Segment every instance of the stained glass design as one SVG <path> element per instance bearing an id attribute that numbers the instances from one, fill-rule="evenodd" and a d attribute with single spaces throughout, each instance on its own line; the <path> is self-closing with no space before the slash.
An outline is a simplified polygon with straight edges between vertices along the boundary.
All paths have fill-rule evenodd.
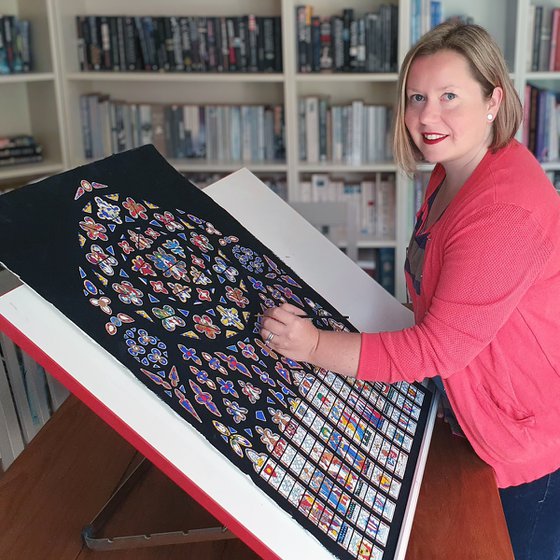
<path id="1" fill-rule="evenodd" d="M 287 359 L 266 346 L 259 336 L 259 315 L 267 308 L 286 301 L 303 308 L 317 327 L 334 330 L 355 330 L 347 320 L 217 204 L 168 166 L 152 147 L 144 147 L 75 170 L 0 197 L 0 235 L 15 242 L 1 249 L 0 260 L 120 361 L 135 376 L 230 460 L 232 467 L 240 469 L 339 559 L 391 559 L 399 534 L 431 396 L 421 385 L 369 383 L 350 380 L 331 372 Z"/>

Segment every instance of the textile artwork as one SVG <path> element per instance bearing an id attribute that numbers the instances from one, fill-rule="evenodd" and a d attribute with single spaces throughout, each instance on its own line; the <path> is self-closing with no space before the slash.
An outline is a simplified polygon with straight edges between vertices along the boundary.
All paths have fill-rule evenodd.
<path id="1" fill-rule="evenodd" d="M 400 531 L 431 396 L 421 385 L 402 383 L 394 385 L 356 381 L 282 357 L 266 346 L 259 337 L 259 313 L 285 300 L 304 309 L 320 329 L 355 330 L 335 309 L 216 203 L 167 164 L 152 146 L 145 146 L 56 176 L 0 196 L 0 235 L 3 240 L 0 261 L 112 355 L 231 462 L 339 559 L 387 559 L 393 556 Z"/>

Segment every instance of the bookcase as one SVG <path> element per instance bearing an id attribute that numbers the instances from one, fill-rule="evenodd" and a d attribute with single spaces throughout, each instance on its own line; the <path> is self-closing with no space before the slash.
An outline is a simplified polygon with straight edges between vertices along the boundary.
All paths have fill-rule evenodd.
<path id="1" fill-rule="evenodd" d="M 47 2 L 32 0 L 0 0 L 0 14 L 13 15 L 29 20 L 32 31 L 32 72 L 0 76 L 0 136 L 23 134 L 33 135 L 44 147 L 44 159 L 41 163 L 0 168 L 0 182 L 4 184 L 20 184 L 34 177 L 56 173 L 68 166 L 67 143 L 64 133 L 64 123 L 61 90 L 61 75 L 54 38 L 55 34 L 55 22 Z"/>
<path id="2" fill-rule="evenodd" d="M 227 173 L 246 166 L 259 177 L 277 176 L 286 182 L 288 201 L 301 200 L 301 185 L 319 173 L 341 181 L 357 181 L 387 176 L 395 183 L 394 216 L 394 234 L 389 238 L 361 237 L 358 242 L 360 263 L 367 267 L 379 249 L 394 249 L 395 294 L 403 302 L 406 294 L 402 267 L 414 217 L 414 198 L 413 181 L 398 172 L 392 160 L 355 163 L 313 162 L 301 161 L 301 130 L 300 99 L 314 96 L 326 98 L 331 105 L 349 104 L 358 99 L 368 104 L 392 106 L 395 97 L 397 72 L 298 73 L 297 0 L 241 0 L 233 4 L 222 0 L 192 0 L 187 3 L 179 0 L 135 0 L 0 0 L 0 11 L 31 19 L 35 65 L 29 75 L 0 76 L 0 135 L 31 132 L 41 139 L 45 147 L 45 162 L 32 166 L 19 166 L 0 170 L 0 183 L 8 186 L 85 163 L 79 96 L 96 92 L 133 103 L 194 104 L 282 104 L 284 108 L 285 160 L 252 162 L 197 159 L 170 160 L 178 170 L 189 175 Z M 239 16 L 248 15 L 281 17 L 283 72 L 198 72 L 120 72 L 80 71 L 75 16 Z M 523 98 L 527 84 L 559 91 L 560 72 L 528 71 L 527 48 L 530 37 L 528 18 L 532 0 L 474 0 L 467 5 L 459 0 L 442 0 L 442 16 L 465 15 L 487 28 L 504 50 L 515 86 Z M 418 8 L 429 9 L 427 0 L 387 0 L 398 8 L 397 62 L 401 61 L 410 45 L 413 14 Z M 378 9 L 382 1 L 350 0 L 342 4 L 334 0 L 310 0 L 314 15 L 329 16 L 342 13 L 344 8 L 352 8 L 357 15 Z M 553 161 L 543 164 L 548 171 L 560 170 L 560 162 Z M 538 5 L 560 7 L 559 1 L 543 0 Z"/>

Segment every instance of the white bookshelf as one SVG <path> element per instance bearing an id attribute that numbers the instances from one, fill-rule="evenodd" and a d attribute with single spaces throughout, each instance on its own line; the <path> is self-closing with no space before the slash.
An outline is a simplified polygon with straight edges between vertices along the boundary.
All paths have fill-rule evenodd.
<path id="1" fill-rule="evenodd" d="M 30 73 L 0 76 L 0 136 L 23 134 L 32 134 L 43 147 L 44 160 L 40 163 L 32 165 L 22 165 L 0 168 L 0 184 L 20 183 L 33 178 L 59 172 L 67 166 L 66 143 L 64 136 L 64 123 L 62 115 L 61 80 L 54 43 L 54 22 L 47 2 L 34 0 L 0 0 L 0 15 L 14 15 L 31 21 L 33 67 Z"/>
<path id="2" fill-rule="evenodd" d="M 34 72 L 26 75 L 0 77 L 0 135 L 31 132 L 44 144 L 46 158 L 43 163 L 0 170 L 0 184 L 7 185 L 85 164 L 79 106 L 80 95 L 95 92 L 107 93 L 113 98 L 136 102 L 207 104 L 282 103 L 285 109 L 286 160 L 281 162 L 254 163 L 195 160 L 171 160 L 180 171 L 198 173 L 228 173 L 245 166 L 258 175 L 281 175 L 287 178 L 289 200 L 297 200 L 301 178 L 314 173 L 327 173 L 342 177 L 370 176 L 376 173 L 394 173 L 396 178 L 396 231 L 394 239 L 360 241 L 360 248 L 394 247 L 395 251 L 396 293 L 401 302 L 406 299 L 402 267 L 411 230 L 411 182 L 397 171 L 393 162 L 376 162 L 356 166 L 325 162 L 314 164 L 299 161 L 298 98 L 311 95 L 329 96 L 331 103 L 349 103 L 356 98 L 371 104 L 392 104 L 395 100 L 397 73 L 341 74 L 299 74 L 296 70 L 296 0 L 243 0 L 233 3 L 222 0 L 192 0 L 187 3 L 180 0 L 135 0 L 0 0 L 0 12 L 29 18 L 32 24 L 35 64 Z M 261 16 L 282 16 L 283 72 L 258 74 L 238 73 L 205 73 L 79 72 L 75 16 L 82 15 L 236 16 L 250 14 Z M 534 73 L 526 71 L 527 15 L 531 0 L 474 0 L 466 5 L 462 0 L 443 0 L 443 17 L 458 14 L 468 15 L 491 32 L 505 53 L 516 88 L 522 95 L 527 82 L 560 90 L 560 73 L 540 72 Z M 316 15 L 337 15 L 347 6 L 359 14 L 375 9 L 382 2 L 367 0 L 318 0 L 310 2 Z M 402 60 L 410 44 L 411 6 L 413 0 L 392 0 L 399 8 L 398 62 Z M 560 1 L 544 0 L 538 4 L 560 8 Z M 545 164 L 547 170 L 560 169 L 560 161 Z"/>

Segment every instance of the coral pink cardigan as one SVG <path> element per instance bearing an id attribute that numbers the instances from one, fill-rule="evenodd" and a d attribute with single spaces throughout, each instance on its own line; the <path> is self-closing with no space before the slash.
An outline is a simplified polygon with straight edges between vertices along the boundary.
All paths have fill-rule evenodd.
<path id="1" fill-rule="evenodd" d="M 431 228 L 426 248 L 420 295 L 416 295 L 407 277 L 415 314 L 415 326 L 401 331 L 362 334 L 358 377 L 365 380 L 410 381 L 440 375 L 457 419 L 477 454 L 494 469 L 498 486 L 505 487 L 532 481 L 560 468 L 560 199 L 538 163 L 524 146 L 513 140 L 507 147 L 494 153 L 488 152 L 439 220 Z M 445 173 L 443 167 L 437 164 L 432 174 L 425 198 L 441 183 Z"/>

